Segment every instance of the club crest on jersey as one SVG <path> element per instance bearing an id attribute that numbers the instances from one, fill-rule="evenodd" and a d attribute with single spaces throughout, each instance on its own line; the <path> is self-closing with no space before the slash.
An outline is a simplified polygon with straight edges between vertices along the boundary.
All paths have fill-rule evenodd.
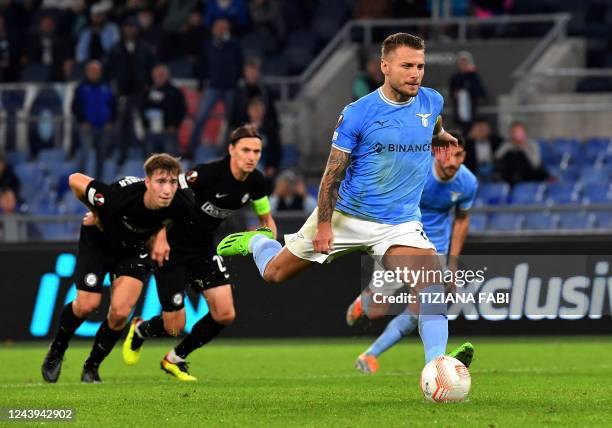
<path id="1" fill-rule="evenodd" d="M 250 196 L 250 195 L 251 194 L 247 193 L 245 194 L 244 194 L 241 200 L 241 203 L 244 204 L 249 200 Z"/>
<path id="2" fill-rule="evenodd" d="M 428 127 L 429 123 L 428 117 L 432 115 L 429 113 L 426 114 L 418 113 L 415 115 L 421 118 L 421 122 L 423 127 Z"/>
<path id="3" fill-rule="evenodd" d="M 94 196 L 94 204 L 98 206 L 100 206 L 104 204 L 105 200 L 104 196 L 100 193 L 96 193 Z"/>
<path id="4" fill-rule="evenodd" d="M 459 192 L 452 192 L 451 190 L 451 200 L 452 202 L 456 202 L 461 194 L 463 193 Z"/>
<path id="5" fill-rule="evenodd" d="M 198 176 L 198 172 L 194 170 L 190 170 L 192 171 L 188 171 L 185 175 L 187 182 L 188 182 L 192 183 L 196 181 Z"/>

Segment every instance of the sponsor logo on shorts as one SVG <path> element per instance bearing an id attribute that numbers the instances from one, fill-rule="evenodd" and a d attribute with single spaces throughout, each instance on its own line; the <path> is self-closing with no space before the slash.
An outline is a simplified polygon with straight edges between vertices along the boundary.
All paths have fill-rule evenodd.
<path id="1" fill-rule="evenodd" d="M 96 286 L 98 282 L 98 278 L 96 274 L 92 273 L 88 273 L 85 277 L 84 281 L 85 283 L 88 287 L 92 287 Z"/>
<path id="2" fill-rule="evenodd" d="M 172 303 L 176 306 L 180 306 L 183 302 L 183 297 L 182 293 L 177 293 L 173 295 L 172 299 Z"/>

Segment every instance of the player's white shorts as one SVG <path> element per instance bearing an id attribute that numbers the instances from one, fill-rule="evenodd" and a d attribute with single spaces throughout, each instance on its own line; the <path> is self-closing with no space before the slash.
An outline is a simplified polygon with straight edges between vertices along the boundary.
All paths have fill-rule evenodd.
<path id="1" fill-rule="evenodd" d="M 318 208 L 316 208 L 297 233 L 285 235 L 285 243 L 290 252 L 299 258 L 320 263 L 329 262 L 338 257 L 354 251 L 361 251 L 380 256 L 384 255 L 389 248 L 396 245 L 427 249 L 435 249 L 434 245 L 426 238 L 421 222 L 413 221 L 395 225 L 384 224 L 358 218 L 335 210 L 332 216 L 332 231 L 334 235 L 333 245 L 334 249 L 330 254 L 315 253 L 312 241 L 316 233 L 318 220 Z"/>

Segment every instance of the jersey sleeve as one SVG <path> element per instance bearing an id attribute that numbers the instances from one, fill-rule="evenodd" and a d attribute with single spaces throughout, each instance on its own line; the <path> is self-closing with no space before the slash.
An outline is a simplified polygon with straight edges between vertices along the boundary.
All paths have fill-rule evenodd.
<path id="1" fill-rule="evenodd" d="M 111 211 L 111 206 L 116 205 L 115 200 L 120 197 L 112 187 L 98 180 L 92 180 L 87 186 L 85 194 L 87 203 L 97 212 L 106 212 Z"/>
<path id="2" fill-rule="evenodd" d="M 332 147 L 333 147 L 344 152 L 351 153 L 359 141 L 361 128 L 362 123 L 361 123 L 359 111 L 357 106 L 353 104 L 350 104 L 345 107 L 338 119 L 336 127 L 332 137 Z"/>
<path id="3" fill-rule="evenodd" d="M 458 208 L 462 211 L 467 211 L 471 209 L 475 201 L 477 193 L 478 185 L 477 181 L 474 179 L 470 183 L 469 190 L 466 194 L 466 196 L 460 200 L 458 204 Z"/>
<path id="4" fill-rule="evenodd" d="M 179 184 L 181 188 L 189 187 L 195 191 L 206 186 L 207 184 L 210 185 L 212 179 L 215 175 L 214 166 L 207 164 L 200 164 L 185 173 L 179 175 Z"/>
<path id="5" fill-rule="evenodd" d="M 265 177 L 258 171 L 253 172 L 254 176 L 253 184 L 250 192 L 251 194 L 251 207 L 256 215 L 263 215 L 268 214 L 271 210 L 269 199 L 266 193 Z"/>

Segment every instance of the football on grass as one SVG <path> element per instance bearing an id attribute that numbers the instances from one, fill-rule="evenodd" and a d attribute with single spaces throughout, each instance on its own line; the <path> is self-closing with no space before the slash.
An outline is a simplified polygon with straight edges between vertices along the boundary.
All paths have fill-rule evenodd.
<path id="1" fill-rule="evenodd" d="M 463 363 L 456 359 L 445 355 L 438 357 L 426 364 L 421 374 L 420 384 L 422 392 L 427 400 L 435 402 L 460 402 L 466 400 L 470 391 L 471 383 L 471 377 L 469 371 Z"/>

